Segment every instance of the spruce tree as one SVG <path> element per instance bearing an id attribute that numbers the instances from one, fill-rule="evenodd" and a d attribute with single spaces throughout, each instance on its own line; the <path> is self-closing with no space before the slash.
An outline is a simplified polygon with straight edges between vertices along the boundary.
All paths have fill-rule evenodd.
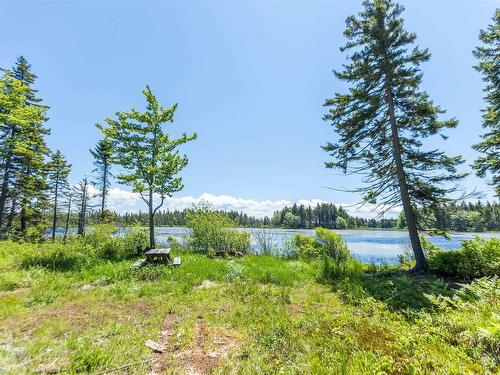
<path id="1" fill-rule="evenodd" d="M 475 151 L 476 150 L 483 154 L 477 159 L 473 165 L 480 177 L 485 177 L 488 172 L 492 176 L 490 184 L 494 187 L 496 195 L 500 198 L 500 9 L 497 9 L 493 18 L 493 23 L 488 26 L 487 30 L 481 30 L 479 37 L 482 44 L 473 51 L 474 55 L 480 62 L 474 67 L 482 74 L 484 83 L 486 82 L 484 89 L 487 106 L 483 111 L 483 128 L 487 130 L 482 136 L 482 141 L 474 146 Z"/>
<path id="2" fill-rule="evenodd" d="M 30 224 L 43 226 L 42 219 L 42 214 L 48 204 L 48 198 L 47 194 L 48 186 L 46 182 L 46 178 L 47 166 L 45 157 L 49 151 L 45 143 L 44 134 L 37 129 L 31 126 L 29 131 L 22 136 L 21 141 L 21 149 L 15 150 L 19 156 L 19 165 L 14 182 L 14 188 L 16 192 L 20 207 L 20 228 L 22 233 L 25 233 Z"/>
<path id="3" fill-rule="evenodd" d="M 31 66 L 28 62 L 24 57 L 25 56 L 20 56 L 17 60 L 15 64 L 12 68 L 13 77 L 21 81 L 23 85 L 27 86 L 29 88 L 27 96 L 27 105 L 38 105 L 47 109 L 50 107 L 40 104 L 42 100 L 36 96 L 38 90 L 34 89 L 33 86 L 35 82 L 38 77 L 31 71 Z M 47 120 L 47 118 L 44 119 Z"/>
<path id="4" fill-rule="evenodd" d="M 107 127 L 98 126 L 112 143 L 113 149 L 113 162 L 123 167 L 124 172 L 117 175 L 117 179 L 125 185 L 132 187 L 133 192 L 138 193 L 148 208 L 150 243 L 151 248 L 155 248 L 154 229 L 154 216 L 162 205 L 165 199 L 183 188 L 182 179 L 176 175 L 189 163 L 187 156 L 179 154 L 177 147 L 196 138 L 196 134 L 189 136 L 184 133 L 180 138 L 174 139 L 161 127 L 166 123 L 172 123 L 177 104 L 165 109 L 160 105 L 148 86 L 143 92 L 147 102 L 147 108 L 145 112 L 139 112 L 134 109 L 127 112 L 116 112 L 117 119 L 106 119 Z M 154 200 L 154 193 L 160 196 L 160 202 L 155 205 Z"/>
<path id="5" fill-rule="evenodd" d="M 43 127 L 46 116 L 47 107 L 32 104 L 33 93 L 31 88 L 20 80 L 15 78 L 13 72 L 5 71 L 0 81 L 0 142 L 2 161 L 2 171 L 0 193 L 0 228 L 3 224 L 7 202 L 9 198 L 11 202 L 9 222 L 12 222 L 12 217 L 17 204 L 21 210 L 21 229 L 26 230 L 26 221 L 44 199 L 44 158 L 48 151 L 44 137 L 49 131 Z"/>
<path id="6" fill-rule="evenodd" d="M 100 213 L 101 217 L 101 221 L 105 221 L 105 207 L 109 190 L 111 184 L 110 180 L 112 176 L 111 170 L 112 145 L 110 140 L 104 138 L 98 142 L 94 149 L 91 149 L 90 152 L 94 159 L 93 163 L 95 168 L 93 172 L 96 178 L 92 181 L 92 185 L 96 187 L 99 191 L 99 196 L 101 199 L 101 208 Z"/>
<path id="7" fill-rule="evenodd" d="M 51 155 L 51 159 L 47 165 L 48 171 L 48 185 L 51 192 L 53 208 L 52 221 L 52 239 L 55 239 L 57 223 L 58 209 L 58 200 L 60 196 L 66 194 L 69 187 L 68 182 L 68 177 L 71 170 L 71 164 L 68 163 L 60 150 L 58 150 Z"/>
<path id="8" fill-rule="evenodd" d="M 326 100 L 325 106 L 330 107 L 329 113 L 323 118 L 330 122 L 338 135 L 336 143 L 328 143 L 323 147 L 334 160 L 325 164 L 329 168 L 339 168 L 345 173 L 358 173 L 363 175 L 363 186 L 350 191 L 362 193 L 364 201 L 375 204 L 384 212 L 390 208 L 403 205 L 411 244 L 416 260 L 415 272 L 426 270 L 426 261 L 419 237 L 419 231 L 426 228 L 416 215 L 416 208 L 434 206 L 446 200 L 448 195 L 456 190 L 456 182 L 466 175 L 457 172 L 456 168 L 462 161 L 461 156 L 450 157 L 440 150 L 425 150 L 423 139 L 433 135 L 442 135 L 444 129 L 457 127 L 456 119 L 441 121 L 437 118 L 443 111 L 431 101 L 427 93 L 419 89 L 422 78 L 421 64 L 430 58 L 428 50 L 415 47 L 416 34 L 405 31 L 401 15 L 404 8 L 390 0 L 363 1 L 364 10 L 357 16 L 347 18 L 344 34 L 348 41 L 340 50 L 349 52 L 348 62 L 335 76 L 350 85 L 347 93 L 337 93 L 334 98 Z"/>

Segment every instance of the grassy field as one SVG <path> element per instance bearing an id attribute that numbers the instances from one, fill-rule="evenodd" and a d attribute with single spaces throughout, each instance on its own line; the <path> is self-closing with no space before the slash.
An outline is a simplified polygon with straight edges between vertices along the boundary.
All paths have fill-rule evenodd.
<path id="1" fill-rule="evenodd" d="M 309 262 L 268 257 L 247 256 L 240 258 L 211 259 L 198 254 L 182 253 L 182 267 L 173 269 L 160 266 L 131 270 L 132 259 L 117 261 L 95 261 L 84 267 L 62 271 L 24 265 L 18 260 L 27 246 L 0 241 L 0 372 L 16 374 L 31 373 L 70 373 L 79 372 L 123 374 L 209 374 L 267 374 L 271 373 L 294 374 L 428 374 L 500 373 L 500 329 L 498 281 L 479 283 L 467 288 L 432 277 L 413 277 L 401 269 L 366 267 L 361 275 L 321 282 L 322 261 Z M 149 339 L 161 345 L 163 353 L 155 353 L 144 344 Z M 449 296 L 434 301 L 436 295 Z"/>

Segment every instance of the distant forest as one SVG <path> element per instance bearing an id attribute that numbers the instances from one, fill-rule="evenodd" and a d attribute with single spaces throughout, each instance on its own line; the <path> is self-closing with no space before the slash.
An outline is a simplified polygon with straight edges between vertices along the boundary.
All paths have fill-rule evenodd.
<path id="1" fill-rule="evenodd" d="M 275 228 L 300 229 L 311 229 L 319 226 L 332 229 L 380 228 L 389 229 L 405 229 L 406 225 L 403 214 L 396 218 L 386 218 L 370 219 L 350 216 L 343 207 L 325 203 L 314 206 L 295 205 L 274 212 L 272 217 L 257 218 L 238 211 L 226 211 L 239 227 L 259 227 L 263 226 Z M 449 231 L 500 231 L 500 203 L 481 202 L 471 203 L 463 203 L 444 205 L 433 211 L 428 210 L 419 214 L 425 217 L 428 227 Z M 160 211 L 155 215 L 155 225 L 162 226 L 184 226 L 186 213 L 189 209 L 184 210 Z M 125 226 L 137 224 L 147 225 L 148 215 L 144 212 L 135 213 L 115 214 L 116 224 Z M 91 221 L 98 221 L 98 213 L 90 215 Z"/>

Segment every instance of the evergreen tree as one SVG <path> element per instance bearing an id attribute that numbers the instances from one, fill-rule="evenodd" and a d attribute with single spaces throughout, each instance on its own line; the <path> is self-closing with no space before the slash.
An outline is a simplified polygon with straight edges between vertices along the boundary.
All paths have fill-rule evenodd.
<path id="1" fill-rule="evenodd" d="M 49 151 L 45 142 L 45 129 L 31 126 L 29 131 L 22 135 L 21 140 L 21 147 L 16 152 L 19 156 L 19 166 L 14 183 L 15 189 L 20 207 L 20 230 L 24 233 L 30 223 L 41 226 L 43 226 L 42 218 L 43 212 L 48 204 L 46 176 L 47 169 L 46 160 L 46 156 Z"/>
<path id="2" fill-rule="evenodd" d="M 491 184 L 495 190 L 497 196 L 500 197 L 500 9 L 497 9 L 493 18 L 493 23 L 488 26 L 487 30 L 481 30 L 479 38 L 483 44 L 474 50 L 474 55 L 480 62 L 474 67 L 483 75 L 483 79 L 486 83 L 484 88 L 485 98 L 487 105 L 483 112 L 483 127 L 487 130 L 482 136 L 482 141 L 474 146 L 474 149 L 484 154 L 478 158 L 473 165 L 480 177 L 484 177 L 488 173 L 492 175 Z"/>
<path id="3" fill-rule="evenodd" d="M 183 134 L 179 139 L 173 139 L 161 128 L 164 123 L 173 122 L 173 118 L 177 105 L 167 108 L 162 108 L 148 86 L 143 92 L 147 102 L 147 110 L 142 113 L 133 109 L 128 112 L 117 112 L 117 120 L 106 118 L 107 127 L 99 126 L 103 131 L 106 138 L 111 140 L 113 147 L 113 161 L 127 171 L 117 175 L 117 179 L 125 185 L 132 187 L 133 191 L 139 194 L 148 207 L 149 228 L 150 236 L 150 247 L 155 248 L 154 229 L 154 216 L 162 205 L 166 197 L 183 189 L 182 179 L 176 176 L 188 163 L 188 157 L 179 155 L 178 146 L 196 138 L 196 134 L 189 136 Z M 154 205 L 154 194 L 159 194 L 161 203 Z"/>
<path id="4" fill-rule="evenodd" d="M 457 120 L 438 121 L 438 115 L 444 112 L 431 101 L 427 93 L 419 90 L 422 77 L 420 64 L 429 59 L 430 53 L 413 45 L 417 36 L 404 30 L 401 15 L 404 8 L 390 0 L 363 1 L 364 9 L 358 17 L 352 16 L 347 19 L 344 34 L 349 41 L 340 51 L 350 51 L 349 62 L 341 72 L 334 72 L 339 79 L 351 84 L 347 94 L 337 93 L 334 98 L 326 101 L 325 106 L 332 107 L 325 117 L 335 129 L 339 137 L 337 144 L 328 143 L 324 148 L 335 160 L 327 163 L 327 167 L 364 175 L 364 187 L 352 190 L 364 194 L 363 199 L 371 203 L 377 203 L 379 208 L 385 210 L 402 204 L 404 210 L 412 248 L 416 259 L 415 271 L 425 271 L 426 263 L 418 233 L 426 224 L 417 221 L 415 213 L 416 207 L 436 205 L 446 200 L 446 196 L 456 190 L 455 182 L 465 176 L 457 172 L 456 166 L 462 162 L 461 157 L 449 157 L 439 150 L 424 151 L 422 139 L 440 133 L 443 129 L 456 127 Z"/>
<path id="5" fill-rule="evenodd" d="M 36 95 L 38 91 L 32 87 L 38 77 L 31 71 L 31 66 L 24 57 L 25 56 L 20 56 L 17 60 L 15 64 L 12 69 L 13 77 L 18 80 L 22 82 L 22 84 L 28 87 L 27 102 L 28 105 L 37 105 L 46 109 L 50 107 L 40 104 L 42 101 L 42 99 L 37 97 Z M 45 116 L 45 122 L 47 119 Z"/>
<path id="6" fill-rule="evenodd" d="M 10 198 L 11 205 L 8 223 L 12 223 L 16 207 L 19 206 L 21 210 L 21 230 L 26 231 L 27 222 L 36 212 L 40 212 L 42 203 L 46 201 L 45 188 L 45 156 L 48 151 L 45 141 L 45 137 L 50 131 L 43 127 L 46 116 L 47 107 L 33 104 L 35 99 L 33 91 L 28 84 L 32 80 L 25 82 L 16 78 L 14 73 L 6 71 L 0 81 L 0 138 L 2 162 L 2 171 L 0 193 L 0 227 L 4 223 L 6 204 Z M 23 78 L 18 71 L 17 76 Z"/>
<path id="7" fill-rule="evenodd" d="M 101 199 L 101 221 L 104 221 L 105 217 L 105 207 L 109 190 L 111 184 L 110 180 L 112 176 L 111 170 L 112 145 L 110 140 L 104 138 L 98 142 L 94 149 L 91 149 L 90 152 L 94 159 L 93 163 L 95 168 L 92 173 L 95 173 L 95 178 L 92 183 L 99 191 L 99 196 Z"/>
<path id="8" fill-rule="evenodd" d="M 58 198 L 66 193 L 69 186 L 68 183 L 68 177 L 71 170 L 71 165 L 66 160 L 63 154 L 58 150 L 52 154 L 50 162 L 48 164 L 48 184 L 51 191 L 53 207 L 52 224 L 52 239 L 55 239 L 58 213 Z"/>

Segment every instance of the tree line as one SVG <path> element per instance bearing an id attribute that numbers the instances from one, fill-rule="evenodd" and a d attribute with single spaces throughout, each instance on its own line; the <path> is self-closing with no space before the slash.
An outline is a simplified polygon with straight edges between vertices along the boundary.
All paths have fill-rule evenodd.
<path id="1" fill-rule="evenodd" d="M 357 217 L 349 215 L 343 207 L 330 203 L 322 203 L 315 206 L 296 205 L 288 206 L 280 210 L 276 210 L 271 217 L 258 218 L 236 210 L 222 211 L 234 221 L 238 227 L 256 228 L 260 227 L 294 229 L 313 229 L 319 227 L 331 229 L 407 229 L 404 212 L 395 218 L 386 218 L 382 217 L 370 218 Z M 419 211 L 418 215 L 425 218 L 428 228 L 444 231 L 476 232 L 491 231 L 500 231 L 500 202 L 473 202 L 454 202 L 440 206 L 431 211 Z M 186 215 L 191 209 L 183 210 L 161 210 L 155 216 L 155 226 L 186 226 Z M 135 213 L 112 213 L 113 220 L 120 226 L 148 225 L 148 215 L 145 211 Z M 89 221 L 95 223 L 100 221 L 99 211 L 90 213 Z M 76 224 L 78 216 L 74 216 L 72 222 Z"/>
<path id="2" fill-rule="evenodd" d="M 472 231 L 476 232 L 491 231 L 500 231 L 500 204 L 496 202 L 489 202 L 483 203 L 479 201 L 475 203 L 469 202 L 470 203 L 463 202 L 459 203 L 453 202 L 438 207 L 432 210 L 427 209 L 419 211 L 419 215 L 422 216 L 422 220 L 426 221 L 429 228 L 435 228 L 442 231 Z M 400 216 L 398 223 L 398 228 L 405 228 L 404 216 Z"/>

